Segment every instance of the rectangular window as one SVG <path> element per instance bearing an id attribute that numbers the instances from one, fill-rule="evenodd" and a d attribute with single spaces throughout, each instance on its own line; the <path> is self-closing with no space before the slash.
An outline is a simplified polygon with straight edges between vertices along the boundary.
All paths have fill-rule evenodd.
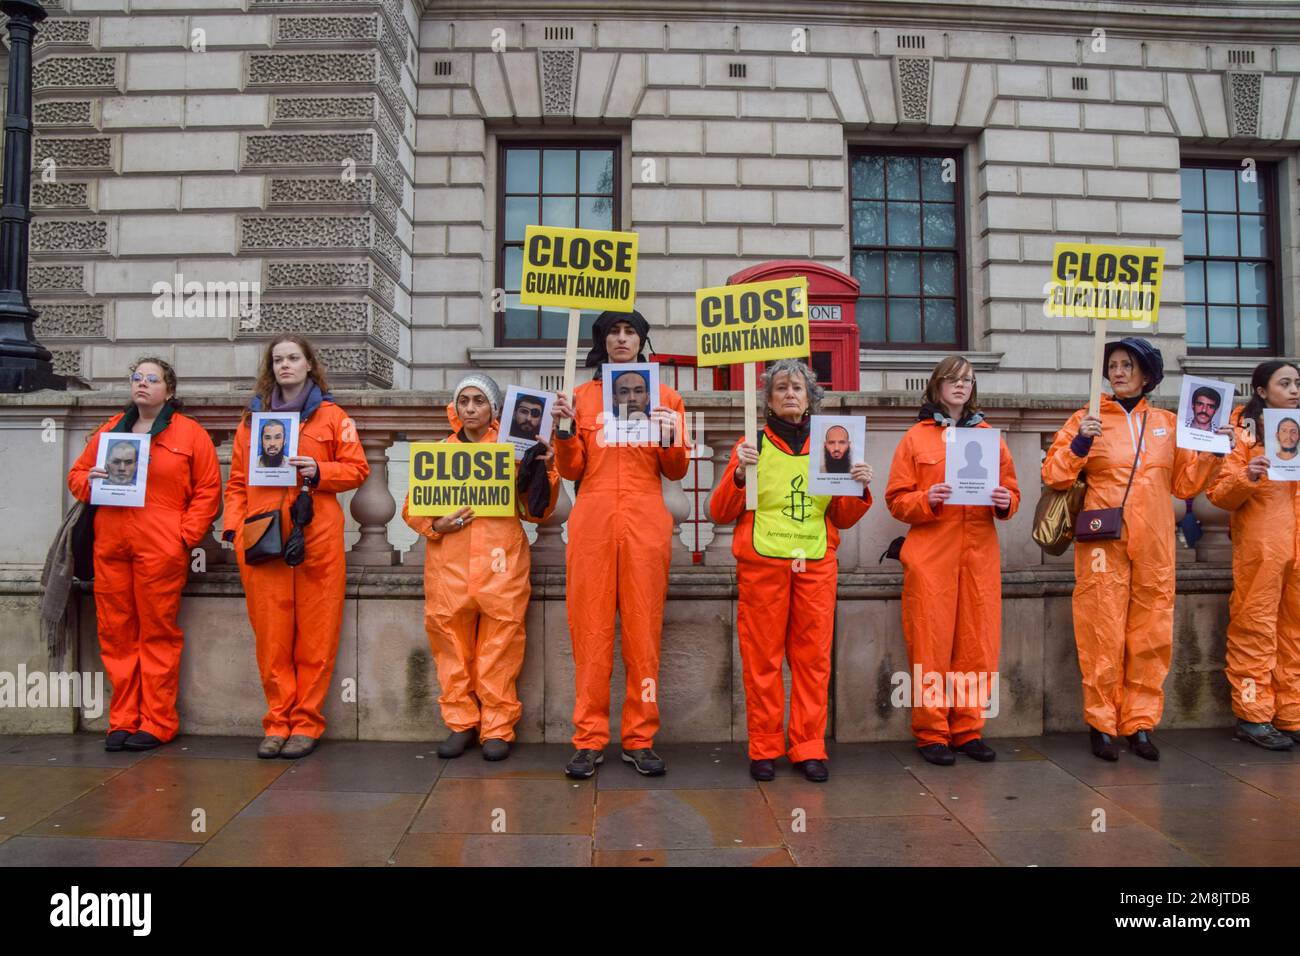
<path id="1" fill-rule="evenodd" d="M 958 350 L 964 345 L 964 264 L 960 152 L 932 150 L 859 150 L 850 156 L 852 273 L 861 285 L 856 316 L 863 348 Z"/>
<path id="2" fill-rule="evenodd" d="M 1186 325 L 1188 348 L 1209 353 L 1236 352 L 1271 354 L 1274 350 L 1279 297 L 1276 272 L 1277 228 L 1276 171 L 1274 164 L 1257 163 L 1253 172 L 1231 162 L 1186 161 L 1181 170 Z"/>
<path id="3" fill-rule="evenodd" d="M 497 286 L 505 291 L 505 311 L 496 315 L 496 341 L 498 345 L 565 345 L 569 312 L 565 309 L 522 306 L 519 301 L 525 227 L 531 224 L 610 230 L 619 228 L 619 147 L 608 143 L 547 142 L 539 143 L 502 142 L 498 161 Z M 584 313 L 583 328 L 588 329 L 594 313 Z"/>

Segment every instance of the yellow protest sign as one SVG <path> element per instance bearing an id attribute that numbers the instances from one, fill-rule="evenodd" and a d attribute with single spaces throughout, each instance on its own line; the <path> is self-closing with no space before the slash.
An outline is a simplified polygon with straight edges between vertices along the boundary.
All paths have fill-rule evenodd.
<path id="1" fill-rule="evenodd" d="M 797 277 L 696 290 L 697 346 L 697 366 L 712 366 L 806 357 L 810 354 L 810 338 L 807 313 L 807 277 Z"/>
<path id="2" fill-rule="evenodd" d="M 524 257 L 521 282 L 520 301 L 522 305 L 562 307 L 573 309 L 631 311 L 634 303 L 638 239 L 637 233 L 604 231 L 533 225 L 525 228 Z"/>
<path id="3" fill-rule="evenodd" d="M 435 517 L 450 514 L 464 507 L 472 507 L 477 518 L 515 515 L 515 467 L 513 445 L 505 443 L 483 443 L 417 442 L 410 445 L 409 486 L 409 512 L 414 515 Z"/>
<path id="4" fill-rule="evenodd" d="M 1070 243 L 1057 243 L 1054 248 L 1052 275 L 1045 288 L 1044 316 L 1058 318 L 1083 318 L 1153 323 L 1157 321 L 1165 252 L 1163 248 L 1143 246 L 1118 246 Z"/>

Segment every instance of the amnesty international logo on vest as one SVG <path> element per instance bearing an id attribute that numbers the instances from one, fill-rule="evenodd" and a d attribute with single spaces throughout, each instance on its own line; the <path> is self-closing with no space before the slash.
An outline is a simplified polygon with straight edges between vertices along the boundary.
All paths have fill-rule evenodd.
<path id="1" fill-rule="evenodd" d="M 761 556 L 794 560 L 800 558 L 815 560 L 825 556 L 827 545 L 825 513 L 831 501 L 831 496 L 810 496 L 805 493 L 807 478 L 807 455 L 788 455 L 771 440 L 763 440 L 759 455 L 758 478 L 759 505 L 754 517 L 753 547 Z"/>
<path id="2" fill-rule="evenodd" d="M 476 517 L 508 517 L 515 513 L 514 489 L 515 474 L 513 445 L 506 443 L 412 443 L 409 476 L 409 511 L 412 515 L 438 517 L 453 513 L 463 507 L 472 507 Z"/>

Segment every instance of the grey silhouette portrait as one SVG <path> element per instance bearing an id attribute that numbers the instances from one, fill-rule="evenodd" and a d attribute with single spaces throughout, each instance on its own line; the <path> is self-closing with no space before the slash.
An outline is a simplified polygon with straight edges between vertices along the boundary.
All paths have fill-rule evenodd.
<path id="1" fill-rule="evenodd" d="M 966 444 L 964 453 L 967 464 L 958 471 L 958 479 L 987 479 L 988 471 L 982 464 L 982 447 L 977 441 L 971 441 Z"/>

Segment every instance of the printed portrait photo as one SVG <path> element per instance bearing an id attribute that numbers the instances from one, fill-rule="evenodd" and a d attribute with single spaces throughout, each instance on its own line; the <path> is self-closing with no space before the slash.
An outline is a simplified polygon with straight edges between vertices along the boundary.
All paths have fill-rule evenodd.
<path id="1" fill-rule="evenodd" d="M 554 392 L 522 388 L 512 385 L 507 388 L 501 412 L 500 441 L 512 443 L 517 458 L 521 457 L 531 447 L 539 441 L 549 443 L 554 422 L 550 414 L 556 397 Z"/>
<path id="2" fill-rule="evenodd" d="M 143 434 L 104 432 L 99 435 L 96 457 L 96 467 L 104 470 L 106 477 L 91 480 L 91 504 L 125 507 L 144 507 L 148 473 L 150 435 Z"/>
<path id="3" fill-rule="evenodd" d="M 853 464 L 865 461 L 865 418 L 859 416 L 813 415 L 810 422 L 808 493 L 824 495 L 861 495 L 861 487 L 850 475 Z"/>
<path id="4" fill-rule="evenodd" d="M 1235 388 L 1231 383 L 1192 376 L 1184 376 L 1177 419 L 1177 446 L 1194 450 L 1226 453 L 1230 447 L 1228 436 L 1216 434 L 1217 429 L 1228 422 L 1233 406 Z"/>
<path id="5" fill-rule="evenodd" d="M 297 453 L 299 437 L 299 412 L 254 412 L 250 422 L 249 472 L 248 480 L 249 486 L 276 486 L 291 487 L 297 483 L 297 469 L 289 462 Z"/>
<path id="6" fill-rule="evenodd" d="M 659 390 L 659 368 L 657 363 L 607 363 L 602 366 L 602 394 L 606 441 L 617 444 L 654 442 L 658 440 L 658 429 L 650 420 L 651 413 L 658 402 Z"/>
<path id="7" fill-rule="evenodd" d="M 1262 411 L 1265 453 L 1270 463 L 1268 478 L 1275 481 L 1300 481 L 1300 409 L 1266 408 Z"/>

